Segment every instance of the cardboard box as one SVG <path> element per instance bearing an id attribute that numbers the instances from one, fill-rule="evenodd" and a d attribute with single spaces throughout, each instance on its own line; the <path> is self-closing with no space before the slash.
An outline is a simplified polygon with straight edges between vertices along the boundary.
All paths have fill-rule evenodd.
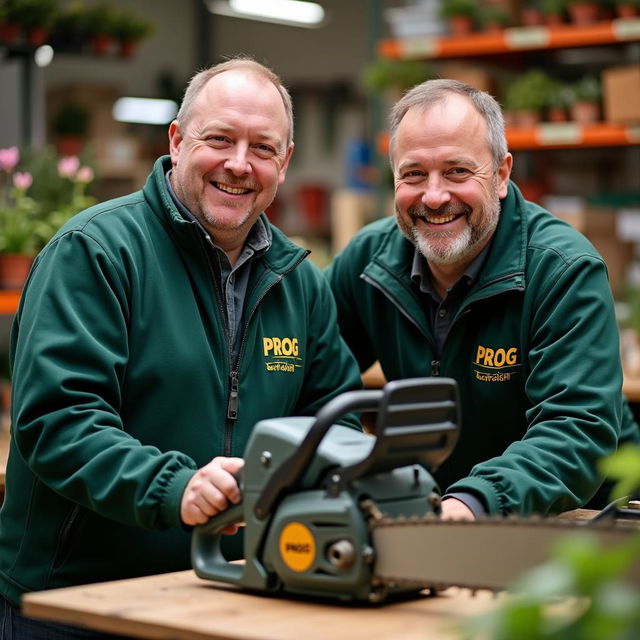
<path id="1" fill-rule="evenodd" d="M 618 124 L 640 124 L 640 64 L 614 67 L 603 70 L 602 75 L 604 114 L 606 120 Z"/>

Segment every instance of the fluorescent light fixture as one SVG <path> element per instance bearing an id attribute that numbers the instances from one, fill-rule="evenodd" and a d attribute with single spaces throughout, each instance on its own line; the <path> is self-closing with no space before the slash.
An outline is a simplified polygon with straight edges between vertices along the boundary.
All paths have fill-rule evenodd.
<path id="1" fill-rule="evenodd" d="M 147 124 L 168 124 L 173 120 L 178 110 L 178 105 L 173 100 L 128 97 L 124 97 L 119 99 L 115 102 L 112 110 L 112 114 L 115 120 L 121 122 Z"/>
<path id="2" fill-rule="evenodd" d="M 249 19 L 280 24 L 310 28 L 316 28 L 322 26 L 325 21 L 325 11 L 319 3 L 299 0 L 207 0 L 207 8 L 212 13 L 225 16 Z"/>

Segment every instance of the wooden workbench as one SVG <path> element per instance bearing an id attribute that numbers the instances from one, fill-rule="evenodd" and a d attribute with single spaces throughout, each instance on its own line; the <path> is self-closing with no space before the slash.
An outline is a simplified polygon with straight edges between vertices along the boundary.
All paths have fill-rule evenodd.
<path id="1" fill-rule="evenodd" d="M 325 640 L 387 640 L 392 637 L 407 640 L 458 640 L 460 625 L 464 618 L 488 611 L 505 595 L 496 596 L 483 590 L 474 595 L 468 589 L 448 589 L 436 597 L 420 596 L 414 599 L 377 606 L 336 604 L 330 601 L 308 601 L 271 597 L 244 592 L 233 586 L 201 580 L 191 570 L 182 572 L 26 594 L 22 601 L 23 611 L 27 616 L 139 638 L 183 640 Z M 575 522 L 592 518 L 596 511 L 580 509 L 560 515 Z"/>
<path id="2" fill-rule="evenodd" d="M 450 589 L 437 597 L 425 596 L 375 607 L 364 605 L 343 605 L 317 601 L 290 600 L 246 593 L 230 586 L 201 580 L 191 570 L 174 573 L 28 594 L 23 597 L 23 612 L 28 616 L 140 638 L 183 640 L 321 640 L 388 640 L 395 637 L 404 640 L 453 640 L 460 637 L 456 629 L 463 617 L 479 613 L 495 606 L 495 598 L 487 592 L 479 592 L 475 597 L 466 589 Z"/>

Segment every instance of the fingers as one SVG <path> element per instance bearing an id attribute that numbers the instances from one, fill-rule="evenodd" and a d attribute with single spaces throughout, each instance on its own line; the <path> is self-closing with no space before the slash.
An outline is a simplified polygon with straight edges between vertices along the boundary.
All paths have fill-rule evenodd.
<path id="1" fill-rule="evenodd" d="M 241 493 L 233 474 L 237 473 L 244 465 L 244 461 L 240 458 L 233 458 L 217 457 L 196 472 L 187 485 L 182 497 L 180 514 L 184 523 L 191 526 L 207 522 L 209 518 L 228 508 L 232 504 L 237 504 L 241 499 Z"/>
<path id="2" fill-rule="evenodd" d="M 476 518 L 470 508 L 463 502 L 455 498 L 447 498 L 442 501 L 442 507 L 441 518 L 444 520 L 475 520 Z"/>

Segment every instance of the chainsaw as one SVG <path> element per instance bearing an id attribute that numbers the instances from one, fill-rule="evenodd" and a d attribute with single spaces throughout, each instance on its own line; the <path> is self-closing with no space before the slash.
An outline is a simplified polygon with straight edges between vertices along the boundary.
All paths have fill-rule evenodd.
<path id="1" fill-rule="evenodd" d="M 345 392 L 326 404 L 314 418 L 290 417 L 262 420 L 255 427 L 245 449 L 245 464 L 239 479 L 242 501 L 193 529 L 191 553 L 192 566 L 199 578 L 235 584 L 248 590 L 378 603 L 392 596 L 429 589 L 434 593 L 450 586 L 497 590 L 506 589 L 523 571 L 545 561 L 554 545 L 569 531 L 589 529 L 603 545 L 615 545 L 628 539 L 633 529 L 617 518 L 601 518 L 586 525 L 555 519 L 484 518 L 473 522 L 441 520 L 441 493 L 431 473 L 448 458 L 458 439 L 460 420 L 457 384 L 450 378 L 401 379 L 387 383 L 383 389 Z M 220 547 L 224 529 L 238 523 L 244 524 L 244 564 L 227 562 Z M 349 412 L 371 412 L 376 414 L 374 434 L 366 434 L 335 423 Z M 633 579 L 640 585 L 640 566 L 634 568 Z M 613 515 L 627 516 L 617 509 Z"/>

